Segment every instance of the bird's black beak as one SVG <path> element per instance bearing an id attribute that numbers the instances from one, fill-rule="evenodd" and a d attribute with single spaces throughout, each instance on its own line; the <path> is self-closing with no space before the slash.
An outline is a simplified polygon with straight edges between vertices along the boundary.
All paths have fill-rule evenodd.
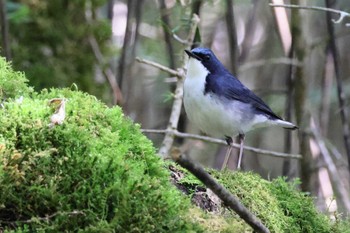
<path id="1" fill-rule="evenodd" d="M 189 57 L 191 58 L 191 57 L 196 59 L 200 61 L 202 60 L 200 57 L 188 50 L 184 50 Z"/>

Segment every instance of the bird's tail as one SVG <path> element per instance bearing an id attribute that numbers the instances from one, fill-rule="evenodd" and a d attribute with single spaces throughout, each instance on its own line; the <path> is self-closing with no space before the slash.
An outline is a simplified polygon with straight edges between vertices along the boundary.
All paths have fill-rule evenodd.
<path id="1" fill-rule="evenodd" d="M 297 126 L 290 122 L 278 119 L 274 121 L 276 125 L 280 126 L 284 128 L 293 130 L 298 129 L 298 126 Z"/>

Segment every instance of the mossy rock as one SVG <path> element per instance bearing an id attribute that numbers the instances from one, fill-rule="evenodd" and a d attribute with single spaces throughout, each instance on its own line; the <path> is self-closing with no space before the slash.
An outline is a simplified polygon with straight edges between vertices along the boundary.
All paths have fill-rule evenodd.
<path id="1" fill-rule="evenodd" d="M 36 95 L 32 98 L 24 98 L 21 103 L 14 101 L 3 103 L 4 108 L 0 110 L 0 211 L 1 225 L 7 228 L 27 226 L 30 230 L 49 232 L 86 230 L 91 231 L 144 232 L 181 231 L 193 228 L 191 224 L 186 224 L 184 210 L 190 205 L 169 182 L 167 173 L 162 162 L 155 154 L 154 148 L 148 139 L 140 133 L 139 127 L 126 120 L 119 107 L 109 108 L 91 96 L 80 92 L 66 89 L 59 90 L 53 89 Z M 62 125 L 50 126 L 50 117 L 54 111 L 48 104 L 48 99 L 63 97 L 68 100 L 66 107 L 66 117 Z"/>
<path id="2" fill-rule="evenodd" d="M 44 90 L 40 93 L 34 93 L 25 85 L 26 81 L 22 73 L 13 72 L 4 60 L 0 60 L 1 73 L 0 80 L 2 93 L 5 93 L 0 110 L 0 230 L 22 232 L 187 232 L 201 232 L 199 225 L 187 220 L 188 210 L 191 206 L 189 199 L 180 193 L 169 181 L 169 173 L 166 169 L 163 162 L 156 154 L 153 145 L 140 131 L 139 127 L 126 118 L 119 107 L 109 108 L 94 97 L 84 93 L 67 89 Z M 63 98 L 67 100 L 65 111 L 66 117 L 61 125 L 50 125 L 50 119 L 56 108 L 48 104 L 49 100 L 54 98 Z M 26 96 L 21 100 L 16 99 L 21 95 Z"/>

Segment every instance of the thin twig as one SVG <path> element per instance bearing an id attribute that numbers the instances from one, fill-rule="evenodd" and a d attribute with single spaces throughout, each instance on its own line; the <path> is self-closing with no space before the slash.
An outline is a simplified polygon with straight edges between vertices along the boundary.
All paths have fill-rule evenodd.
<path id="1" fill-rule="evenodd" d="M 183 138 L 194 139 L 208 142 L 223 145 L 227 145 L 226 141 L 220 139 L 204 136 L 199 135 L 180 132 L 176 130 L 172 130 L 172 134 L 176 136 L 177 137 Z M 286 158 L 296 159 L 300 159 L 303 157 L 299 154 L 290 154 L 272 151 L 257 148 L 248 146 L 244 146 L 244 150 L 250 151 L 264 155 L 267 155 L 275 157 Z M 150 133 L 165 134 L 169 131 L 166 129 L 161 130 L 151 129 L 142 129 L 141 131 L 145 133 Z M 240 148 L 240 145 L 236 143 L 232 143 L 232 146 L 236 148 Z"/>
<path id="2" fill-rule="evenodd" d="M 162 65 L 158 63 L 144 59 L 137 57 L 136 58 L 136 59 L 138 62 L 152 66 L 160 70 L 168 73 L 172 76 L 175 76 L 179 78 L 182 78 L 181 74 L 179 72 Z"/>
<path id="3" fill-rule="evenodd" d="M 270 232 L 267 227 L 262 224 L 260 219 L 259 219 L 252 213 L 234 196 L 203 169 L 199 164 L 192 161 L 184 155 L 180 153 L 172 153 L 172 157 L 174 161 L 180 164 L 180 165 L 188 170 L 200 180 L 210 189 L 230 208 L 234 211 L 248 224 L 257 232 L 267 233 Z"/>
<path id="4" fill-rule="evenodd" d="M 180 43 L 184 45 L 188 45 L 188 41 L 181 38 L 176 34 L 174 33 L 172 33 L 173 38 Z"/>
<path id="5" fill-rule="evenodd" d="M 167 131 L 164 138 L 161 146 L 159 150 L 159 154 L 165 159 L 169 154 L 169 152 L 173 144 L 175 136 L 172 131 L 177 129 L 180 116 L 181 112 L 183 97 L 183 89 L 185 74 L 184 69 L 187 59 L 184 53 L 183 59 L 183 63 L 182 68 L 177 71 L 175 75 L 178 79 L 176 86 L 173 105 L 172 106 L 169 122 L 167 127 Z M 199 22 L 199 17 L 194 14 L 191 21 L 191 25 L 190 30 L 187 37 L 188 45 L 194 40 L 196 29 Z"/>
<path id="6" fill-rule="evenodd" d="M 335 13 L 339 15 L 339 18 L 336 20 L 332 19 L 333 23 L 341 23 L 344 19 L 346 17 L 350 17 L 350 13 L 343 11 L 330 8 L 321 7 L 315 6 L 306 6 L 296 5 L 290 4 L 292 5 L 286 4 L 268 4 L 272 7 L 278 7 L 293 8 L 311 10 L 322 11 Z M 346 23 L 346 26 L 350 26 L 350 23 Z"/>

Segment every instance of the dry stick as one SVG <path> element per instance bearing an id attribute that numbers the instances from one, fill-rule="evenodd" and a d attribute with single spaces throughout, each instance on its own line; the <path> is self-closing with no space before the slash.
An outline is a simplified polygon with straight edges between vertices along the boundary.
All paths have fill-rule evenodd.
<path id="1" fill-rule="evenodd" d="M 162 65 L 158 63 L 154 62 L 144 59 L 137 57 L 136 58 L 136 59 L 138 62 L 146 64 L 154 67 L 159 69 L 160 70 L 168 73 L 172 76 L 176 76 L 178 78 L 182 78 L 182 74 L 179 72 Z"/>
<path id="2" fill-rule="evenodd" d="M 172 107 L 171 113 L 166 133 L 161 146 L 159 150 L 160 157 L 166 158 L 169 154 L 169 152 L 173 144 L 175 135 L 171 131 L 177 129 L 182 107 L 183 87 L 185 73 L 184 75 L 184 68 L 178 70 L 177 75 L 178 79 L 176 86 L 174 100 Z M 197 26 L 199 22 L 199 17 L 194 14 L 192 18 L 191 23 L 190 31 L 187 40 L 188 47 L 191 44 L 194 38 Z M 183 62 L 184 60 L 183 67 L 185 67 L 186 58 L 184 55 Z"/>
<path id="3" fill-rule="evenodd" d="M 184 82 L 183 78 L 182 78 L 177 81 L 177 83 L 175 91 L 174 100 L 170 117 L 167 129 L 172 130 L 177 129 L 178 123 L 180 116 L 182 106 L 183 86 L 183 82 Z M 164 139 L 163 140 L 162 145 L 159 150 L 159 155 L 160 153 L 161 157 L 166 158 L 169 154 L 169 152 L 173 144 L 175 135 L 170 131 L 168 131 L 165 135 Z"/>
<path id="4" fill-rule="evenodd" d="M 316 142 L 324 159 L 326 166 L 326 167 L 330 174 L 330 177 L 333 188 L 337 193 L 339 195 L 339 199 L 347 212 L 350 212 L 350 201 L 347 192 L 338 172 L 338 170 L 327 148 L 325 143 L 320 134 L 319 129 L 316 125 L 314 119 L 311 119 L 311 131 Z"/>
<path id="5" fill-rule="evenodd" d="M 226 141 L 220 139 L 204 136 L 194 134 L 184 133 L 180 132 L 176 130 L 172 130 L 172 134 L 177 137 L 193 139 L 209 142 L 223 145 L 227 145 Z M 266 150 L 248 146 L 244 146 L 244 150 L 250 151 L 261 154 L 275 157 L 286 158 L 296 159 L 300 159 L 303 157 L 299 154 L 289 154 Z M 154 133 L 163 134 L 167 133 L 167 129 L 162 130 L 152 129 L 142 129 L 141 131 L 145 133 Z M 240 145 L 236 143 L 232 143 L 232 146 L 236 148 L 240 148 Z"/>
<path id="6" fill-rule="evenodd" d="M 278 7 L 293 8 L 310 10 L 323 11 L 335 13 L 339 15 L 339 19 L 337 20 L 332 19 L 333 23 L 341 23 L 344 19 L 346 17 L 350 17 L 350 13 L 343 11 L 338 10 L 330 8 L 321 7 L 313 6 L 306 6 L 296 5 L 290 4 L 292 5 L 286 4 L 268 4 L 272 7 Z M 350 23 L 347 23 L 346 26 L 350 26 Z"/>
<path id="7" fill-rule="evenodd" d="M 257 232 L 267 233 L 270 232 L 261 222 L 258 218 L 254 215 L 234 196 L 220 184 L 211 176 L 197 163 L 195 163 L 185 156 L 180 153 L 172 153 L 172 159 L 188 170 L 207 186 L 210 189 L 230 208 L 234 211 L 248 224 Z"/>

